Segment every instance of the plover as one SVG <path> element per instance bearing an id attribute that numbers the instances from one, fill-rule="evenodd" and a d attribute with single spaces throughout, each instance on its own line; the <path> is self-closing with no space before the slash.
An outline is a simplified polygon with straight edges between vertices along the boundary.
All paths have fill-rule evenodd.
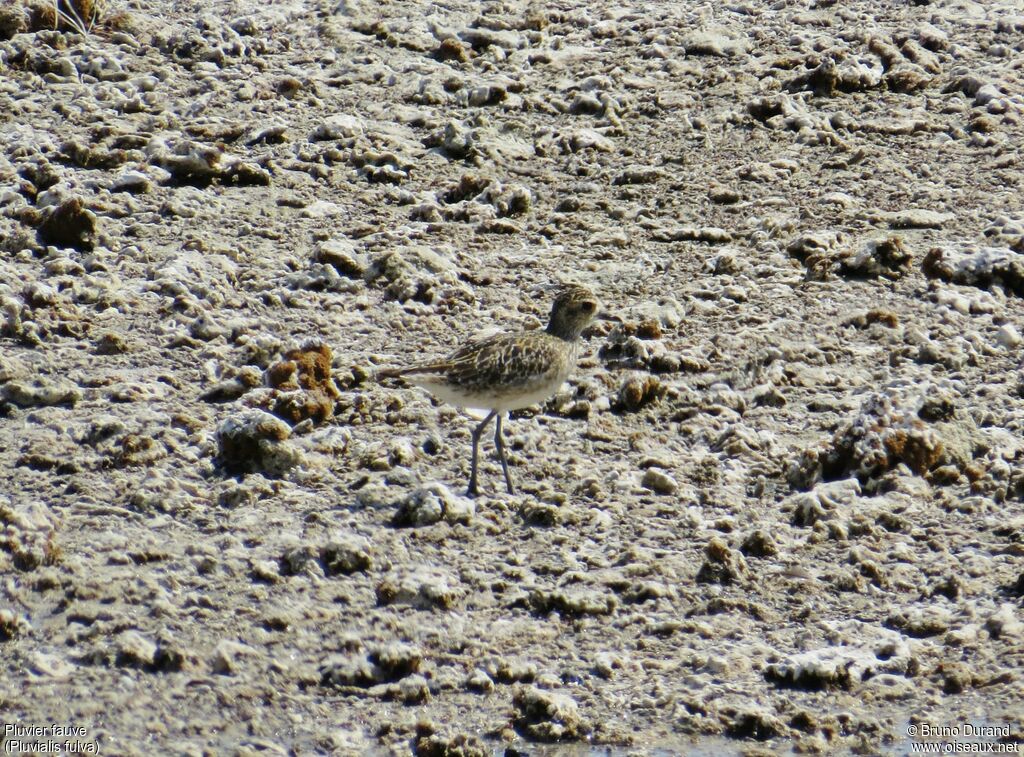
<path id="1" fill-rule="evenodd" d="M 580 334 L 598 315 L 598 301 L 589 289 L 576 285 L 562 286 L 553 303 L 546 329 L 496 335 L 464 345 L 444 359 L 403 368 L 381 369 L 377 378 L 405 377 L 412 383 L 429 391 L 440 399 L 456 406 L 490 411 L 472 433 L 471 470 L 467 494 L 474 497 L 478 494 L 478 450 L 481 437 L 489 422 L 496 418 L 495 442 L 509 494 L 515 493 L 503 442 L 503 419 L 506 412 L 534 405 L 552 396 L 567 378 L 576 361 Z"/>

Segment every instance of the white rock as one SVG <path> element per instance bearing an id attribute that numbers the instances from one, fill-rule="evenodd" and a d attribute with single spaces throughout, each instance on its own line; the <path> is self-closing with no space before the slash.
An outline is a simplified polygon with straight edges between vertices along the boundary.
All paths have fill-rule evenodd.
<path id="1" fill-rule="evenodd" d="M 980 87 L 975 94 L 975 105 L 985 105 L 994 99 L 1001 98 L 1002 94 L 994 84 L 988 83 Z"/>
<path id="2" fill-rule="evenodd" d="M 237 672 L 239 665 L 238 661 L 240 657 L 256 655 L 256 649 L 245 644 L 226 639 L 222 639 L 215 648 L 210 658 L 211 669 L 216 673 L 225 674 L 232 674 Z"/>
<path id="3" fill-rule="evenodd" d="M 110 192 L 146 193 L 150 191 L 152 184 L 151 180 L 144 174 L 138 171 L 129 170 L 123 173 L 113 180 L 110 186 Z"/>
<path id="4" fill-rule="evenodd" d="M 301 210 L 301 216 L 308 218 L 322 218 L 327 216 L 338 215 L 345 211 L 344 207 L 336 203 L 324 200 L 317 200 L 312 203 Z"/>
<path id="5" fill-rule="evenodd" d="M 996 341 L 1003 347 L 1007 349 L 1012 349 L 1018 347 L 1021 342 L 1021 335 L 1012 324 L 1005 324 L 999 328 L 996 337 Z"/>
<path id="6" fill-rule="evenodd" d="M 992 614 L 986 622 L 985 626 L 991 635 L 998 638 L 1014 637 L 1019 638 L 1024 637 L 1024 623 L 1018 617 L 1019 613 L 1012 603 L 1003 603 L 998 611 Z"/>
<path id="7" fill-rule="evenodd" d="M 669 495 L 674 493 L 678 489 L 678 485 L 674 478 L 662 469 L 655 467 L 649 467 L 645 473 L 641 482 L 642 486 L 659 494 Z"/>
<path id="8" fill-rule="evenodd" d="M 439 482 L 430 482 L 412 492 L 401 505 L 397 517 L 397 521 L 416 527 L 427 526 L 438 522 L 443 519 L 450 523 L 468 522 L 475 512 L 475 503 L 467 497 L 455 495 L 447 486 Z"/>
<path id="9" fill-rule="evenodd" d="M 314 129 L 310 137 L 311 140 L 331 140 L 361 136 L 364 131 L 364 127 L 360 119 L 354 116 L 346 114 L 337 114 L 328 118 Z"/>
<path id="10" fill-rule="evenodd" d="M 35 674 L 52 679 L 65 680 L 70 678 L 77 668 L 74 664 L 57 655 L 40 652 L 31 653 L 29 669 Z"/>

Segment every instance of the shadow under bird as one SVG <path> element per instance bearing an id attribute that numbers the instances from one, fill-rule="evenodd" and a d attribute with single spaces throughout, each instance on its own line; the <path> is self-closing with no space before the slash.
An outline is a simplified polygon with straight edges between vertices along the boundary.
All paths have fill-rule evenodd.
<path id="1" fill-rule="evenodd" d="M 496 417 L 495 442 L 509 494 L 515 493 L 503 442 L 503 418 L 506 412 L 534 405 L 552 396 L 567 378 L 576 363 L 580 333 L 598 316 L 599 302 L 590 290 L 577 284 L 561 287 L 553 303 L 547 327 L 543 330 L 501 334 L 468 343 L 441 360 L 400 368 L 386 368 L 378 372 L 377 378 L 402 377 L 454 406 L 490 411 L 472 433 L 471 470 L 467 494 L 475 497 L 478 493 L 478 451 L 480 439 L 489 422 Z"/>

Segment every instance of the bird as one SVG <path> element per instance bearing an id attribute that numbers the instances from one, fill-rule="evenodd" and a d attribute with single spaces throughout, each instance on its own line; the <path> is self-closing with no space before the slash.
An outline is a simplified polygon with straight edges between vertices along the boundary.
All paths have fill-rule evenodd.
<path id="1" fill-rule="evenodd" d="M 478 461 L 480 440 L 490 421 L 496 418 L 494 441 L 502 467 L 508 494 L 515 494 L 515 488 L 509 468 L 503 440 L 503 418 L 508 411 L 530 407 L 552 396 L 565 381 L 576 363 L 581 333 L 599 316 L 599 301 L 590 289 L 576 284 L 561 285 L 551 307 L 546 329 L 504 333 L 465 343 L 443 359 L 399 368 L 385 368 L 378 371 L 377 378 L 402 378 L 428 391 L 438 398 L 458 407 L 490 411 L 472 433 L 471 470 L 466 496 L 478 496 Z"/>

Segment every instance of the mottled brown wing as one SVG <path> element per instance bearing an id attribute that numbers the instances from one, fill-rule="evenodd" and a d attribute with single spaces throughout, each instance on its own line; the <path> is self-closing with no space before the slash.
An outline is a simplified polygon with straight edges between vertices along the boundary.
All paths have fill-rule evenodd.
<path id="1" fill-rule="evenodd" d="M 558 373 L 563 369 L 566 358 L 565 353 L 543 331 L 529 334 L 499 335 L 469 344 L 457 350 L 446 359 L 443 374 L 446 383 L 470 390 L 489 390 L 530 386 Z"/>

